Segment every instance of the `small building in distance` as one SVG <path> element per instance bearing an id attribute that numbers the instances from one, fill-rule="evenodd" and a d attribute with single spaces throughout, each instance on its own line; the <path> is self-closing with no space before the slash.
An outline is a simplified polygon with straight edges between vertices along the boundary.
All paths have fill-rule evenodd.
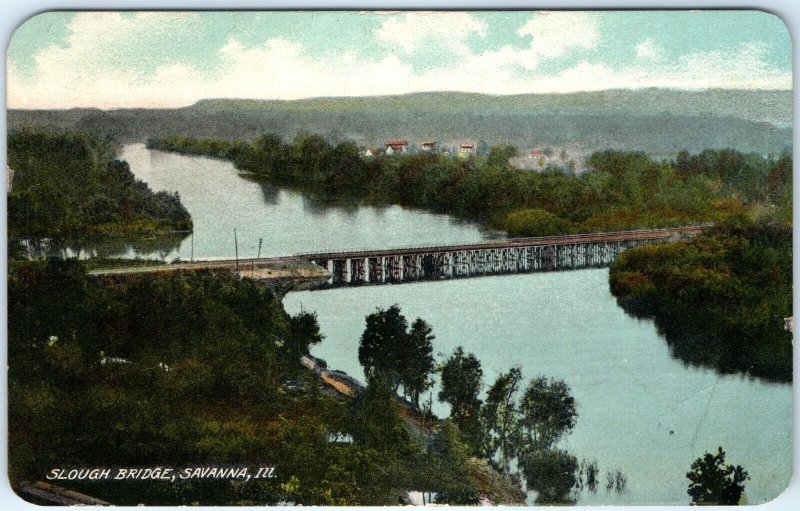
<path id="1" fill-rule="evenodd" d="M 459 146 L 458 156 L 463 158 L 467 158 L 475 154 L 475 145 L 471 143 L 464 143 Z"/>
<path id="2" fill-rule="evenodd" d="M 434 152 L 436 149 L 436 142 L 434 141 L 425 141 L 421 142 L 421 151 L 426 152 Z"/>
<path id="3" fill-rule="evenodd" d="M 389 155 L 397 153 L 407 153 L 408 149 L 408 142 L 405 140 L 387 140 L 384 145 L 386 153 Z"/>

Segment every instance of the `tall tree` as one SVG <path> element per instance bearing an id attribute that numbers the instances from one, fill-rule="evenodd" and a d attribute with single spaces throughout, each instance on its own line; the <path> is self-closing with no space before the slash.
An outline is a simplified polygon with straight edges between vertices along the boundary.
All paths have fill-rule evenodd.
<path id="1" fill-rule="evenodd" d="M 317 319 L 316 314 L 302 311 L 298 314 L 288 318 L 288 334 L 284 340 L 283 347 L 283 351 L 286 356 L 287 366 L 298 372 L 301 367 L 297 363 L 301 356 L 307 354 L 310 346 L 321 342 L 324 337 L 321 333 Z"/>
<path id="2" fill-rule="evenodd" d="M 530 381 L 521 402 L 520 408 L 521 444 L 517 447 L 521 451 L 551 450 L 559 440 L 573 429 L 578 415 L 574 398 L 570 394 L 569 386 L 562 380 L 550 379 L 540 376 Z"/>
<path id="3" fill-rule="evenodd" d="M 725 452 L 719 446 L 717 454 L 713 455 L 707 452 L 692 463 L 690 472 L 685 475 L 690 481 L 687 493 L 692 497 L 693 504 L 730 505 L 738 505 L 744 490 L 744 481 L 749 479 L 749 475 L 741 466 L 725 465 Z"/>
<path id="4" fill-rule="evenodd" d="M 419 407 L 420 394 L 424 392 L 433 385 L 433 381 L 430 377 L 434 369 L 434 364 L 432 340 L 435 339 L 430 325 L 418 317 L 412 325 L 405 348 L 402 352 L 404 364 L 401 370 L 401 382 L 407 396 Z"/>
<path id="5" fill-rule="evenodd" d="M 481 401 L 478 397 L 482 387 L 482 379 L 483 373 L 480 363 L 473 353 L 465 354 L 463 348 L 459 346 L 441 368 L 441 389 L 438 395 L 439 400 L 448 403 L 451 408 L 451 418 L 458 427 L 475 453 L 480 452 L 482 441 L 482 431 L 480 420 Z"/>
<path id="6" fill-rule="evenodd" d="M 366 326 L 361 338 L 358 353 L 359 361 L 364 368 L 365 376 L 368 381 L 382 379 L 388 383 L 395 393 L 402 380 L 398 362 L 401 358 L 401 352 L 408 337 L 407 330 L 408 324 L 405 318 L 401 313 L 399 306 L 395 304 L 385 310 L 379 309 L 366 317 Z"/>
<path id="7" fill-rule="evenodd" d="M 486 456 L 491 460 L 499 450 L 500 456 L 500 466 L 508 472 L 511 458 L 515 455 L 515 440 L 519 427 L 519 411 L 516 402 L 516 395 L 522 379 L 521 367 L 514 367 L 506 373 L 500 373 L 493 385 L 488 390 L 485 404 L 481 413 L 485 437 Z"/>

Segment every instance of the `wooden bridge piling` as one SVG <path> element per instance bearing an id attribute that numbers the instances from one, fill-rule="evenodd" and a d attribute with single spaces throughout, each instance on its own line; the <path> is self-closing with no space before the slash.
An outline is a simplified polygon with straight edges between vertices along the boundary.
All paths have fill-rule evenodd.
<path id="1" fill-rule="evenodd" d="M 700 232 L 702 227 L 692 227 L 575 235 L 544 238 L 512 239 L 469 245 L 380 250 L 303 255 L 299 256 L 329 270 L 331 274 L 328 285 L 333 287 L 473 277 L 477 276 L 607 267 L 626 249 L 639 245 L 663 242 L 672 239 L 690 237 Z"/>

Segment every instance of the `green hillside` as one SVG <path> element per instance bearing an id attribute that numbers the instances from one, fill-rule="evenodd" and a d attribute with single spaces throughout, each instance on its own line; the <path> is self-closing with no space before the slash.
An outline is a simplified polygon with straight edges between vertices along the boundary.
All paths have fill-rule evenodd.
<path id="1" fill-rule="evenodd" d="M 427 139 L 450 145 L 464 141 L 513 144 L 522 149 L 547 146 L 566 147 L 590 151 L 608 148 L 656 153 L 699 152 L 705 149 L 733 148 L 740 151 L 777 154 L 791 146 L 792 91 L 747 91 L 727 90 L 689 91 L 646 89 L 554 94 L 495 96 L 463 93 L 439 92 L 380 97 L 320 98 L 290 101 L 234 99 L 208 99 L 186 108 L 174 109 L 75 110 L 61 111 L 9 111 L 9 127 L 13 129 L 28 124 L 56 125 L 61 128 L 74 127 L 101 136 L 111 136 L 123 141 L 143 141 L 148 138 L 178 135 L 200 138 L 247 139 L 266 133 L 277 133 L 288 139 L 303 131 L 320 134 L 334 142 L 350 139 L 361 145 L 381 144 L 387 138 L 404 138 L 414 143 Z"/>

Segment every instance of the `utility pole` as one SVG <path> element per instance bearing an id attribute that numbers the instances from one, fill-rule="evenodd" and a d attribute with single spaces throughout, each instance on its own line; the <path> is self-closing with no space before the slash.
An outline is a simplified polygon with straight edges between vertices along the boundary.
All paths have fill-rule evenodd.
<path id="1" fill-rule="evenodd" d="M 192 229 L 191 236 L 191 249 L 190 262 L 193 262 L 194 244 L 193 241 L 193 231 Z"/>
<path id="2" fill-rule="evenodd" d="M 260 260 L 260 255 L 263 239 L 264 238 L 260 238 L 259 240 L 258 251 L 256 261 Z M 254 268 L 255 262 L 254 260 L 252 267 L 251 276 L 255 275 L 254 274 Z"/>
<path id="3" fill-rule="evenodd" d="M 238 252 L 238 241 L 236 229 L 234 226 L 234 232 L 235 248 L 235 252 L 236 266 L 237 276 L 239 275 L 239 271 Z"/>

